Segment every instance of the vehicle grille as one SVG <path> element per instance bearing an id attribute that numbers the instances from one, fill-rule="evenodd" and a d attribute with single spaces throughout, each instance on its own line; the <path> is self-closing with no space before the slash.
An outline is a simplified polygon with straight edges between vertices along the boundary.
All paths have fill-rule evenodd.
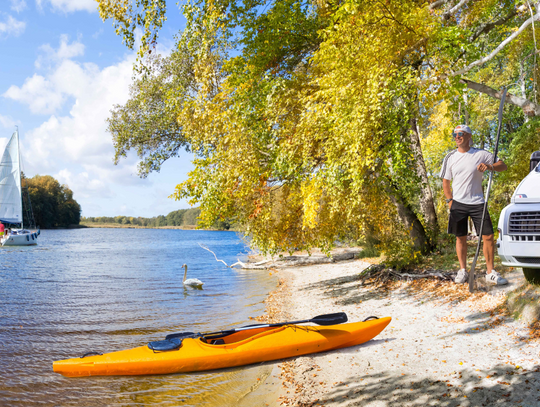
<path id="1" fill-rule="evenodd" d="M 530 264 L 540 264 L 540 257 L 520 257 L 514 256 L 517 261 L 521 263 Z"/>
<path id="2" fill-rule="evenodd" d="M 522 241 L 526 242 L 527 241 L 540 242 L 540 235 L 513 235 L 515 236 L 510 236 L 512 241 Z"/>
<path id="3" fill-rule="evenodd" d="M 510 214 L 509 223 L 509 234 L 518 235 L 529 235 L 531 234 L 536 235 L 536 234 L 540 235 L 540 212 L 539 211 L 535 212 L 514 212 Z M 523 240 L 529 240 L 528 238 Z"/>

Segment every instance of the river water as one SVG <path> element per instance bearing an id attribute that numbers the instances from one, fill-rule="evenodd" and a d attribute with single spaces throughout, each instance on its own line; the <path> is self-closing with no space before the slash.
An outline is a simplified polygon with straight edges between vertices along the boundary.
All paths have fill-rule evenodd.
<path id="1" fill-rule="evenodd" d="M 255 387 L 259 377 L 269 374 L 269 365 L 263 365 L 201 373 L 151 376 L 67 378 L 53 372 L 52 361 L 80 356 L 89 351 L 110 352 L 144 345 L 150 341 L 163 339 L 166 334 L 183 331 L 208 332 L 253 323 L 249 318 L 263 315 L 266 295 L 276 287 L 275 277 L 266 271 L 244 271 L 227 268 L 209 252 L 201 248 L 198 243 L 204 244 L 229 265 L 248 254 L 248 249 L 234 232 L 137 229 L 78 229 L 74 230 L 42 230 L 38 247 L 5 247 L 0 249 L 0 406 L 234 406 Z M 203 290 L 184 288 L 182 263 L 188 264 L 188 277 L 197 278 L 205 282 Z"/>

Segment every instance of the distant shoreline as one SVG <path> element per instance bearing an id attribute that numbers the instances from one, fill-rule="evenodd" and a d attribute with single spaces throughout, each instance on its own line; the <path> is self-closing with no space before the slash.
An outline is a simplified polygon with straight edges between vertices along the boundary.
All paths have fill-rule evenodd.
<path id="1" fill-rule="evenodd" d="M 161 227 L 153 226 L 144 226 L 127 224 L 105 223 L 81 223 L 78 227 L 87 228 L 120 228 L 143 229 L 173 229 L 192 230 L 196 230 L 196 225 L 174 226 L 159 226 Z"/>
<path id="2" fill-rule="evenodd" d="M 197 226 L 193 225 L 175 226 L 159 226 L 161 227 L 153 226 L 127 225 L 127 224 L 104 223 L 80 223 L 82 224 L 72 226 L 65 229 L 80 228 L 116 228 L 139 229 L 167 229 L 190 230 L 213 231 L 230 231 L 239 232 L 235 229 L 224 230 L 226 229 L 197 229 Z"/>

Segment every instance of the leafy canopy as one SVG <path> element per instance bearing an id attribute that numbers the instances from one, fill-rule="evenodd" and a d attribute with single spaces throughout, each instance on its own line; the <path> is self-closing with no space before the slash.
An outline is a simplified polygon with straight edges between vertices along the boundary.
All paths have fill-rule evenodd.
<path id="1" fill-rule="evenodd" d="M 133 148 L 139 153 L 143 177 L 185 146 L 195 153 L 195 168 L 172 195 L 200 205 L 203 226 L 227 218 L 243 224 L 254 245 L 267 252 L 317 247 L 328 250 L 337 239 L 374 238 L 395 263 L 412 261 L 429 246 L 438 218 L 444 218 L 446 211 L 437 174 L 442 158 L 453 146 L 449 133 L 456 123 L 467 122 L 475 129 L 475 141 L 489 149 L 493 142 L 497 101 L 459 81 L 464 78 L 494 87 L 518 81 L 523 98 L 536 99 L 536 33 L 530 23 L 539 10 L 527 2 L 506 0 L 453 1 L 380 0 L 310 1 L 288 0 L 278 1 L 191 0 L 182 7 L 187 20 L 186 29 L 178 35 L 177 49 L 167 58 L 153 57 L 141 61 L 148 70 L 135 82 L 130 102 L 115 108 L 109 124 L 115 140 L 117 160 Z M 142 53 L 147 56 L 167 11 L 164 2 L 123 2 L 124 7 L 113 8 L 108 0 L 99 0 L 104 18 L 113 18 L 128 45 L 133 46 L 132 35 L 136 26 L 143 30 Z M 518 108 L 508 108 L 501 156 L 515 161 L 509 150 L 520 151 L 516 144 L 532 146 L 538 128 L 533 123 L 519 130 L 528 119 Z M 517 182 L 517 173 L 509 172 L 512 184 Z"/>

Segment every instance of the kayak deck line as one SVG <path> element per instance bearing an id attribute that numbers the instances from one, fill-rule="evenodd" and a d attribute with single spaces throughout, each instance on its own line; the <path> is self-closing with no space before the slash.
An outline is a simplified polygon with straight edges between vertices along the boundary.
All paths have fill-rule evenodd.
<path id="1" fill-rule="evenodd" d="M 324 326 L 285 325 L 277 327 L 265 327 L 235 332 L 220 338 L 224 343 L 212 343 L 214 338 L 197 337 L 193 338 L 184 338 L 179 348 L 173 350 L 157 351 L 146 346 L 98 355 L 68 359 L 53 362 L 53 371 L 68 377 L 115 375 L 142 375 L 180 373 L 219 369 L 288 358 L 358 345 L 367 342 L 379 334 L 391 322 L 391 317 L 377 319 L 361 322 Z"/>

